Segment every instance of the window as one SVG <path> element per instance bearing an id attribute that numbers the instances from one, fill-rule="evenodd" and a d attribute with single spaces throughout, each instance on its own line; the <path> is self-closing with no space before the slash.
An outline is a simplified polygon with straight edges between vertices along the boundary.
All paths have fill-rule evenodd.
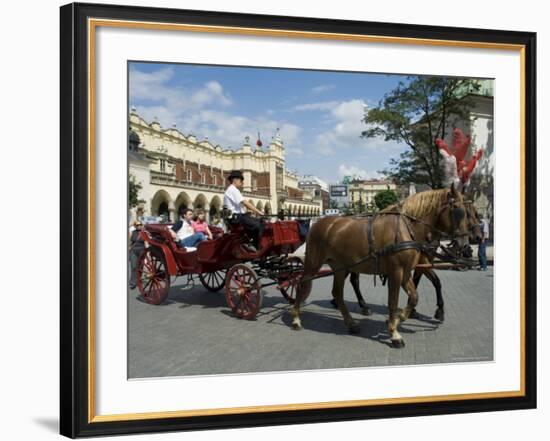
<path id="1" fill-rule="evenodd" d="M 204 184 L 206 183 L 206 173 L 202 173 L 201 176 L 201 183 Z"/>
<path id="2" fill-rule="evenodd" d="M 166 161 L 164 159 L 160 159 L 160 170 L 161 172 L 165 172 L 166 170 Z"/>
<path id="3" fill-rule="evenodd" d="M 215 187 L 217 184 L 217 177 L 216 175 L 212 175 L 212 183 Z"/>
<path id="4" fill-rule="evenodd" d="M 252 179 L 252 187 L 253 191 L 256 191 L 257 189 L 257 179 Z"/>
<path id="5" fill-rule="evenodd" d="M 193 181 L 192 180 L 192 172 L 189 168 L 186 172 L 186 180 L 189 182 Z"/>

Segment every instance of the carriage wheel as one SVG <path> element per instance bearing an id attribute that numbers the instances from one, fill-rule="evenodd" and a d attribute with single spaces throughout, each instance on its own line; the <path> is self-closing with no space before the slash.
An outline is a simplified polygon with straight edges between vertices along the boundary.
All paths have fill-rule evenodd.
<path id="1" fill-rule="evenodd" d="M 170 278 L 165 260 L 161 252 L 148 248 L 141 253 L 138 263 L 137 272 L 138 288 L 144 300 L 150 304 L 158 305 L 164 302 L 168 296 L 170 285 Z"/>
<path id="2" fill-rule="evenodd" d="M 290 256 L 285 262 L 285 270 L 277 280 L 279 285 L 283 282 L 289 282 L 290 284 L 284 287 L 279 286 L 280 291 L 290 304 L 294 304 L 295 302 L 297 292 L 303 273 L 304 263 L 298 256 Z M 303 301 L 308 297 L 309 293 L 301 300 Z"/>
<path id="3" fill-rule="evenodd" d="M 249 267 L 243 264 L 237 264 L 230 268 L 227 275 L 225 286 L 226 297 L 228 305 L 236 316 L 243 319 L 251 319 L 255 317 L 261 306 L 263 296 L 259 279 L 255 271 Z"/>
<path id="4" fill-rule="evenodd" d="M 200 273 L 199 278 L 203 286 L 207 289 L 212 292 L 216 292 L 220 290 L 225 284 L 227 273 L 227 269 L 223 269 L 221 270 L 208 273 Z"/>

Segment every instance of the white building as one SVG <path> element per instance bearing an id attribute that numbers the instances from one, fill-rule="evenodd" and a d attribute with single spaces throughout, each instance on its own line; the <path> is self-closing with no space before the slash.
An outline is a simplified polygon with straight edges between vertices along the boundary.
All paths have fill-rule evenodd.
<path id="1" fill-rule="evenodd" d="M 274 214 L 282 210 L 292 214 L 299 213 L 303 215 L 313 216 L 321 214 L 321 202 L 310 197 L 298 188 L 298 177 L 285 169 L 285 148 L 283 142 L 278 134 L 273 137 L 271 143 L 265 148 L 252 146 L 247 136 L 239 150 L 224 149 L 220 146 L 211 144 L 208 139 L 199 140 L 192 134 L 184 135 L 176 127 L 162 128 L 158 121 L 148 123 L 132 109 L 129 124 L 129 173 L 142 187 L 137 197 L 144 201 L 138 206 L 147 215 L 163 215 L 173 222 L 177 217 L 178 211 L 182 208 L 203 208 L 212 216 L 220 212 L 229 172 L 234 169 L 241 170 L 245 176 L 243 195 L 259 209 L 267 214 Z M 135 211 L 131 211 L 130 218 L 135 217 Z"/>

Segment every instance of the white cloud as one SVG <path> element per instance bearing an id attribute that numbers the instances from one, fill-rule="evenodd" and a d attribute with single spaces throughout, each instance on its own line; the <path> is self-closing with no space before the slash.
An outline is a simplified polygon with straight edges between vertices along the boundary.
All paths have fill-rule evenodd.
<path id="1" fill-rule="evenodd" d="M 129 75 L 130 89 L 130 95 L 131 99 L 143 99 L 157 101 L 161 101 L 170 96 L 172 91 L 164 85 L 173 78 L 174 74 L 173 68 L 165 67 L 150 73 L 146 73 L 132 68 Z"/>
<path id="2" fill-rule="evenodd" d="M 401 148 L 396 142 L 387 142 L 381 137 L 362 139 L 361 134 L 367 127 L 363 121 L 367 106 L 363 100 L 357 99 L 352 100 L 337 102 L 313 103 L 309 106 L 316 106 L 320 109 L 324 109 L 328 111 L 327 115 L 328 119 L 324 121 L 329 127 L 317 135 L 315 148 L 318 153 L 325 156 L 333 155 L 340 150 L 349 148 L 358 149 L 371 153 L 377 150 L 389 150 L 393 152 Z"/>
<path id="3" fill-rule="evenodd" d="M 348 165 L 344 163 L 339 165 L 338 172 L 338 176 L 341 180 L 345 176 L 350 176 L 354 178 L 365 179 L 380 179 L 384 176 L 376 171 L 366 170 L 360 168 L 354 165 Z"/>
<path id="4" fill-rule="evenodd" d="M 170 115 L 174 119 L 181 116 L 184 112 L 201 109 L 208 105 L 214 105 L 220 107 L 229 107 L 232 103 L 231 98 L 225 93 L 221 84 L 216 81 L 210 81 L 195 89 L 186 89 L 168 84 L 174 77 L 174 69 L 170 67 L 165 67 L 149 73 L 142 72 L 136 69 L 132 69 L 129 76 L 130 88 L 130 101 L 150 101 L 159 105 L 141 106 L 143 111 L 146 106 L 152 111 L 155 107 L 165 115 Z M 168 120 L 167 125 L 173 122 Z M 160 120 L 161 116 L 156 114 Z"/>
<path id="5" fill-rule="evenodd" d="M 321 132 L 317 137 L 316 143 L 318 152 L 325 155 L 334 153 L 337 149 L 352 147 L 364 148 L 364 141 L 360 137 L 361 133 L 365 128 L 362 118 L 364 117 L 365 105 L 363 101 L 358 99 L 340 102 L 331 107 L 330 111 L 330 115 L 332 122 L 332 127 L 328 130 Z"/>
<path id="6" fill-rule="evenodd" d="M 280 127 L 280 134 L 281 138 L 285 144 L 290 145 L 294 144 L 298 141 L 301 130 L 299 126 L 293 124 L 287 123 L 283 123 Z M 299 150 L 296 147 L 295 150 Z"/>
<path id="7" fill-rule="evenodd" d="M 200 137 L 208 136 L 211 142 L 218 143 L 225 148 L 231 147 L 235 148 L 241 146 L 246 136 L 250 136 L 252 140 L 255 140 L 259 131 L 264 146 L 268 145 L 272 137 L 279 127 L 280 135 L 285 145 L 291 147 L 299 142 L 299 138 L 301 131 L 300 126 L 263 117 L 252 118 L 240 115 L 235 115 L 225 111 L 206 109 L 192 115 L 186 119 L 184 132 L 192 132 Z"/>
<path id="8" fill-rule="evenodd" d="M 296 111 L 328 111 L 332 109 L 340 103 L 337 101 L 324 101 L 326 102 L 321 102 L 307 103 L 294 106 L 291 110 Z"/>
<path id="9" fill-rule="evenodd" d="M 287 147 L 299 142 L 301 128 L 297 125 L 263 116 L 249 117 L 231 113 L 225 110 L 233 104 L 231 97 L 225 92 L 222 84 L 217 81 L 208 81 L 199 88 L 195 89 L 185 89 L 168 83 L 174 79 L 175 71 L 171 68 L 162 68 L 150 73 L 145 73 L 135 69 L 130 72 L 130 100 L 141 102 L 136 108 L 139 115 L 149 122 L 156 117 L 163 128 L 171 127 L 175 122 L 178 129 L 185 134 L 192 133 L 200 138 L 207 137 L 215 144 L 219 144 L 224 148 L 241 146 L 246 135 L 255 140 L 258 130 L 261 134 L 263 143 L 267 145 L 279 127 L 281 137 Z"/>
<path id="10" fill-rule="evenodd" d="M 286 154 L 289 155 L 299 157 L 303 156 L 304 152 L 303 149 L 295 147 L 289 147 L 287 148 L 286 149 Z"/>
<path id="11" fill-rule="evenodd" d="M 215 81 L 210 81 L 205 84 L 203 88 L 196 91 L 191 95 L 190 99 L 192 104 L 197 107 L 203 107 L 208 104 L 214 103 L 225 107 L 229 106 L 233 103 L 230 98 L 224 94 L 223 88 L 219 82 Z"/>
<path id="12" fill-rule="evenodd" d="M 316 94 L 321 93 L 334 89 L 336 86 L 331 84 L 328 84 L 324 85 L 320 85 L 312 88 L 311 91 L 311 92 Z"/>

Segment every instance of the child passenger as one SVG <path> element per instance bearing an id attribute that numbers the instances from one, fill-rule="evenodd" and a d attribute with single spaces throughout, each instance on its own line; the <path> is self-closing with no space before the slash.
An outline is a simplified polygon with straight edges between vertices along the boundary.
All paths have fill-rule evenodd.
<path id="1" fill-rule="evenodd" d="M 195 212 L 196 216 L 196 220 L 191 223 L 195 233 L 201 233 L 205 235 L 209 240 L 212 240 L 213 236 L 208 226 L 208 224 L 205 220 L 205 212 L 201 209 L 197 209 Z"/>

